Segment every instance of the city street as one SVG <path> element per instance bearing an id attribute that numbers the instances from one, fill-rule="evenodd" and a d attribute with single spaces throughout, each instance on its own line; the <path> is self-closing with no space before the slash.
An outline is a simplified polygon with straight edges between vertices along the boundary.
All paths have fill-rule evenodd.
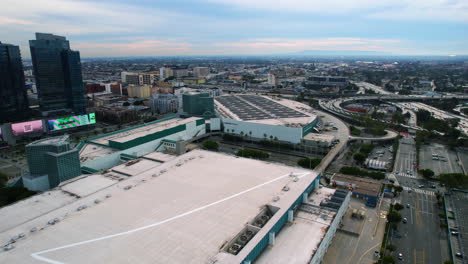
<path id="1" fill-rule="evenodd" d="M 426 180 L 417 175 L 417 171 L 414 167 L 416 160 L 416 152 L 415 143 L 412 137 L 403 137 L 400 142 L 394 168 L 394 172 L 399 184 L 404 188 L 400 195 L 397 199 L 405 208 L 401 212 L 402 218 L 406 218 L 406 224 L 403 220 L 398 227 L 398 231 L 394 233 L 389 237 L 390 243 L 397 247 L 396 254 L 403 253 L 403 263 L 428 264 L 432 263 L 437 264 L 442 263 L 449 258 L 448 252 L 446 232 L 440 228 L 439 209 L 437 204 L 436 193 L 441 188 L 434 183 Z M 436 188 L 431 188 L 434 184 Z"/>
<path id="2" fill-rule="evenodd" d="M 393 172 L 396 176 L 400 176 L 399 180 L 405 181 L 405 178 L 414 179 L 418 178 L 416 169 L 413 167 L 416 163 L 416 153 L 415 142 L 412 137 L 408 136 L 409 137 L 404 137 L 400 139 L 398 153 L 396 157 L 395 164 Z M 406 185 L 400 183 L 402 186 Z"/>
<path id="3" fill-rule="evenodd" d="M 397 247 L 396 254 L 403 253 L 403 259 L 402 263 L 427 264 L 439 264 L 448 259 L 448 253 L 446 232 L 440 228 L 439 216 L 438 215 L 439 211 L 437 203 L 436 196 L 432 194 L 425 194 L 417 192 L 413 192 L 403 191 L 400 195 L 401 202 L 405 207 L 401 212 L 402 217 L 407 219 L 407 223 L 401 222 L 398 227 L 398 231 L 389 237 L 389 242 Z M 409 209 L 406 205 L 409 204 Z"/>

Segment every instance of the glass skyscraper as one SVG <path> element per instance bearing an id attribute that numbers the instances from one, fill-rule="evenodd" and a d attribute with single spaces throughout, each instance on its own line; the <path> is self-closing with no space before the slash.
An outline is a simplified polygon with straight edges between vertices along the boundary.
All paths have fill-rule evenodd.
<path id="1" fill-rule="evenodd" d="M 81 175 L 80 163 L 78 149 L 72 149 L 70 145 L 69 135 L 42 139 L 26 145 L 26 151 L 29 169 L 29 174 L 23 175 L 23 185 L 30 190 L 39 190 L 43 191 L 58 186 L 60 182 L 68 180 L 77 176 Z"/>
<path id="2" fill-rule="evenodd" d="M 29 115 L 29 110 L 27 94 L 25 87 L 25 81 L 23 68 L 20 51 L 18 46 L 0 43 L 0 123 L 19 120 Z"/>
<path id="3" fill-rule="evenodd" d="M 65 37 L 43 33 L 36 33 L 36 40 L 29 40 L 30 46 L 31 54 L 38 93 L 38 97 L 41 110 L 43 113 L 67 110 L 70 110 L 77 114 L 85 113 L 85 106 L 84 87 L 82 79 L 80 56 L 79 52 L 70 49 L 69 42 Z"/>

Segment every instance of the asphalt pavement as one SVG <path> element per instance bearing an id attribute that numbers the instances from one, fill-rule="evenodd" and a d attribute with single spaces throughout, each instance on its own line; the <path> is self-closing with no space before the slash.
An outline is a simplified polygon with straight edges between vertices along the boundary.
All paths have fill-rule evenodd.
<path id="1" fill-rule="evenodd" d="M 463 169 L 458 160 L 457 154 L 453 151 L 448 149 L 446 146 L 440 144 L 434 143 L 429 144 L 431 145 L 422 145 L 420 152 L 420 167 L 423 169 L 429 169 L 433 170 L 436 176 L 440 174 L 447 173 L 463 173 Z M 438 156 L 432 156 L 436 154 Z"/>
<path id="2" fill-rule="evenodd" d="M 400 176 L 401 178 L 405 178 L 418 179 L 417 171 L 414 167 L 416 164 L 416 151 L 415 142 L 412 137 L 408 136 L 409 137 L 404 137 L 400 139 L 399 144 L 398 154 L 396 158 L 393 172 L 396 176 Z"/>
<path id="3" fill-rule="evenodd" d="M 437 183 L 428 181 L 417 175 L 417 169 L 413 167 L 416 163 L 416 149 L 413 137 L 403 137 L 400 142 L 394 168 L 394 173 L 399 183 L 404 189 L 396 200 L 406 207 L 401 212 L 402 217 L 407 219 L 405 224 L 403 220 L 398 227 L 398 231 L 393 233 L 388 240 L 397 247 L 396 254 L 403 253 L 403 259 L 400 263 L 429 264 L 437 264 L 442 263 L 449 258 L 447 236 L 445 229 L 440 229 L 439 208 L 437 204 L 436 193 L 444 190 Z"/>
<path id="4" fill-rule="evenodd" d="M 396 246 L 396 254 L 402 253 L 403 257 L 402 263 L 427 264 L 439 264 L 448 259 L 446 234 L 445 229 L 440 229 L 439 211 L 436 196 L 422 193 L 403 191 L 398 198 L 405 208 L 401 210 L 402 217 L 407 219 L 406 224 L 402 221 L 399 225 L 397 231 L 392 233 L 389 239 L 390 243 Z"/>

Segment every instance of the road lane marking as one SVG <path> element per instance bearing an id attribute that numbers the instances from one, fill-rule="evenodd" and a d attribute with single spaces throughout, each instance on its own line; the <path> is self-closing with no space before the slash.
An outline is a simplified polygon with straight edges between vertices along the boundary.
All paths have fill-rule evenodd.
<path id="1" fill-rule="evenodd" d="M 380 246 L 381 242 L 378 243 L 367 250 L 361 255 L 357 263 L 361 263 L 362 258 L 368 253 L 372 250 L 378 246 Z"/>

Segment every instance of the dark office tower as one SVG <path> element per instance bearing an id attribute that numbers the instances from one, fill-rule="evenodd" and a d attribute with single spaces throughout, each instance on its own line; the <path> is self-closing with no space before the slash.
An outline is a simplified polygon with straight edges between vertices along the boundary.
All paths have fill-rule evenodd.
<path id="1" fill-rule="evenodd" d="M 20 51 L 18 46 L 0 43 L 0 124 L 6 122 L 19 120 L 28 116 L 29 112 L 27 93 L 25 87 L 25 83 L 24 74 Z"/>
<path id="2" fill-rule="evenodd" d="M 31 54 L 38 93 L 39 104 L 44 115 L 48 115 L 64 111 L 70 110 L 78 114 L 84 113 L 85 109 L 84 86 L 82 81 L 80 57 L 79 52 L 70 50 L 69 42 L 65 37 L 42 33 L 36 33 L 36 40 L 30 40 L 30 46 Z"/>

